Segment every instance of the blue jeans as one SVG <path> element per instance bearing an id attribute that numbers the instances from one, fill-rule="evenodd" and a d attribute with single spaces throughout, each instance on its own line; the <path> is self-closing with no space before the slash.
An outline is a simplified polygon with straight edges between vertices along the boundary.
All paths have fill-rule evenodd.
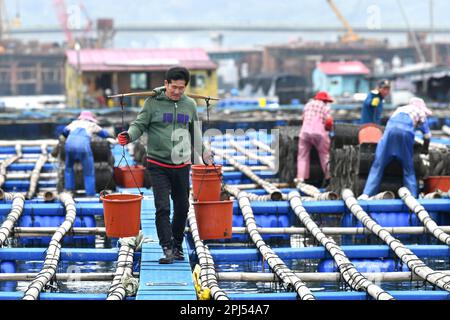
<path id="1" fill-rule="evenodd" d="M 75 179 L 73 166 L 76 160 L 80 161 L 83 169 L 84 184 L 87 196 L 95 196 L 96 192 L 95 187 L 96 184 L 95 179 L 95 171 L 93 155 L 91 150 L 85 150 L 81 151 L 72 149 L 66 145 L 65 164 L 65 189 L 71 191 L 75 191 Z"/>

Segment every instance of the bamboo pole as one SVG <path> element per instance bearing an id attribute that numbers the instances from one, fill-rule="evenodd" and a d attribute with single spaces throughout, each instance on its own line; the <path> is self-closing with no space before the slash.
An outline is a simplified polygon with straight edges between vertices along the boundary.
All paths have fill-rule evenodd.
<path id="1" fill-rule="evenodd" d="M 327 235 L 368 235 L 373 233 L 370 230 L 364 227 L 325 227 L 320 229 L 320 231 Z M 274 228 L 264 227 L 257 228 L 259 233 L 264 234 L 278 234 L 301 235 L 309 235 L 310 233 L 307 228 L 295 227 Z M 426 227 L 386 227 L 385 229 L 389 232 L 393 234 L 409 235 L 413 235 L 428 234 Z M 243 227 L 232 227 L 232 234 L 244 234 L 248 233 L 247 228 Z M 446 232 L 450 232 L 450 226 L 441 226 L 440 228 Z"/>
<path id="2" fill-rule="evenodd" d="M 395 198 L 395 194 L 391 191 L 385 191 L 378 194 L 368 198 L 368 200 L 382 200 L 393 199 Z"/>
<path id="3" fill-rule="evenodd" d="M 272 154 L 275 154 L 275 150 L 273 149 L 268 145 L 264 143 L 263 142 L 256 139 L 253 139 L 251 142 L 253 145 L 262 150 Z"/>
<path id="4" fill-rule="evenodd" d="M 256 189 L 260 188 L 260 185 L 256 184 L 233 184 L 233 186 L 238 188 L 239 189 L 244 191 L 247 190 L 252 189 Z M 271 184 L 278 188 L 288 188 L 290 184 L 286 183 L 279 183 L 275 182 Z"/>
<path id="5" fill-rule="evenodd" d="M 59 261 L 61 250 L 61 241 L 68 231 L 71 229 L 76 217 L 76 208 L 75 203 L 71 195 L 67 193 L 62 193 L 60 196 L 60 201 L 64 204 L 66 213 L 66 218 L 65 220 L 55 233 L 52 238 L 49 245 L 43 267 L 34 280 L 30 284 L 24 294 L 22 300 L 37 300 L 40 294 L 40 293 L 47 283 L 51 281 L 56 273 L 56 271 Z"/>
<path id="6" fill-rule="evenodd" d="M 54 234 L 58 228 L 54 227 L 55 228 L 49 227 L 16 227 L 13 231 L 15 236 L 24 237 L 46 236 Z M 103 227 L 99 227 L 91 228 L 83 227 L 85 228 L 72 228 L 68 231 L 67 235 L 73 236 L 94 235 L 105 235 L 107 230 Z"/>
<path id="7" fill-rule="evenodd" d="M 302 192 L 303 193 L 319 201 L 328 200 L 336 200 L 338 199 L 338 195 L 334 192 L 330 191 L 322 193 L 314 186 L 305 183 L 296 179 L 294 179 L 294 183 L 296 184 L 296 188 Z"/>
<path id="8" fill-rule="evenodd" d="M 317 224 L 313 221 L 302 205 L 300 194 L 296 191 L 289 192 L 289 199 L 291 207 L 296 215 L 302 223 L 314 237 L 318 242 L 322 244 L 330 254 L 333 259 L 336 263 L 342 276 L 352 289 L 358 291 L 362 289 L 375 299 L 378 300 L 394 300 L 394 297 L 372 282 L 370 281 L 362 275 L 348 258 L 343 250 L 335 242 L 332 238 L 328 238 L 319 228 Z"/>
<path id="9" fill-rule="evenodd" d="M 272 196 L 270 195 L 259 195 L 252 193 L 246 193 L 250 201 L 261 201 L 265 202 L 268 201 L 272 201 Z M 234 185 L 229 184 L 225 184 L 224 187 L 225 191 L 229 193 L 231 195 L 237 198 L 241 190 Z M 315 199 L 311 197 L 303 197 L 302 200 L 307 201 L 313 201 L 317 199 Z M 283 193 L 282 196 L 282 200 L 288 201 L 288 195 Z"/>
<path id="10" fill-rule="evenodd" d="M 19 219 L 23 211 L 25 202 L 25 197 L 21 194 L 7 194 L 3 193 L 3 197 L 13 200 L 12 204 L 12 208 L 6 219 L 3 223 L 0 228 L 0 247 L 2 247 L 10 235 L 13 230 L 14 226 Z"/>
<path id="11" fill-rule="evenodd" d="M 144 97 L 152 97 L 156 96 L 157 93 L 154 91 L 148 91 L 146 92 L 136 92 L 120 94 L 112 95 L 108 96 L 108 98 L 120 98 L 137 96 Z M 191 98 L 196 99 L 200 99 L 217 101 L 221 100 L 219 98 L 207 96 L 196 94 L 187 93 L 186 95 Z"/>
<path id="12" fill-rule="evenodd" d="M 58 229 L 55 227 L 17 227 L 13 229 L 13 235 L 20 237 L 25 237 L 48 236 L 53 234 Z M 328 235 L 368 235 L 373 233 L 366 228 L 362 227 L 325 227 L 319 229 L 324 233 Z M 306 235 L 310 234 L 306 228 L 296 227 L 258 227 L 257 230 L 260 234 Z M 428 234 L 426 227 L 386 227 L 385 229 L 392 234 L 413 235 Z M 74 228 L 70 229 L 67 235 L 75 236 L 92 235 L 105 235 L 107 230 L 103 227 L 89 228 L 85 227 L 83 228 Z M 232 227 L 232 234 L 244 234 L 248 233 L 247 228 L 243 227 Z M 450 232 L 450 226 L 440 226 L 441 229 L 446 232 Z M 188 226 L 185 230 L 187 232 L 192 232 Z"/>
<path id="13" fill-rule="evenodd" d="M 0 147 L 20 146 L 23 147 L 28 146 L 26 147 L 40 146 L 44 144 L 48 145 L 49 146 L 53 146 L 57 145 L 58 141 L 57 139 L 46 139 L 42 140 L 14 140 L 6 141 L 8 140 L 0 141 Z"/>
<path id="14" fill-rule="evenodd" d="M 437 239 L 445 244 L 450 245 L 450 235 L 446 233 L 443 229 L 438 226 L 437 224 L 430 216 L 423 206 L 419 204 L 417 200 L 413 197 L 408 189 L 404 187 L 399 189 L 398 193 L 401 198 L 411 211 L 413 211 L 429 232 Z"/>
<path id="15" fill-rule="evenodd" d="M 32 175 L 31 173 L 7 173 L 6 175 L 6 179 L 9 180 L 23 180 L 30 179 Z M 41 172 L 39 176 L 39 179 L 55 179 L 58 177 L 57 173 L 54 172 L 50 173 L 43 173 Z"/>
<path id="16" fill-rule="evenodd" d="M 215 269 L 214 265 L 214 261 L 209 249 L 203 242 L 200 238 L 194 209 L 191 195 L 189 203 L 189 209 L 187 218 L 194 244 L 195 249 L 198 259 L 200 267 L 200 273 L 199 278 L 200 282 L 200 286 L 209 289 L 213 300 L 229 300 L 229 299 L 224 290 L 219 287 Z M 201 288 L 196 288 L 198 293 Z"/>
<path id="17" fill-rule="evenodd" d="M 54 279 L 58 281 L 109 281 L 113 279 L 115 275 L 114 273 L 58 273 L 54 275 Z M 5 281 L 29 281 L 34 279 L 39 274 L 35 273 L 0 273 L 0 282 Z M 139 277 L 139 273 L 134 273 L 133 276 L 135 277 Z"/>
<path id="18" fill-rule="evenodd" d="M 240 272 L 219 272 L 217 275 L 219 281 L 224 282 L 279 282 L 278 277 L 273 273 L 262 273 Z M 370 281 L 375 282 L 400 282 L 423 281 L 420 277 L 409 272 L 374 272 L 372 273 L 361 273 L 361 275 Z M 341 273 L 337 272 L 304 273 L 298 272 L 294 274 L 306 282 L 339 282 L 343 279 Z M 443 270 L 442 273 L 450 275 L 450 270 Z"/>
<path id="19" fill-rule="evenodd" d="M 239 193 L 238 202 L 241 209 L 245 224 L 249 232 L 251 239 L 258 249 L 273 271 L 287 287 L 293 287 L 297 293 L 301 300 L 315 300 L 314 296 L 304 282 L 298 277 L 287 266 L 264 241 L 258 232 L 255 218 L 252 211 L 250 201 L 245 192 Z"/>
<path id="20" fill-rule="evenodd" d="M 47 191 L 43 193 L 43 197 L 45 202 L 50 202 L 54 201 L 57 196 L 55 192 L 51 191 Z"/>
<path id="21" fill-rule="evenodd" d="M 217 155 L 222 157 L 228 161 L 231 165 L 244 174 L 253 181 L 265 189 L 270 195 L 271 200 L 275 201 L 282 200 L 283 196 L 281 191 L 277 187 L 261 178 L 255 174 L 249 166 L 243 165 L 239 163 L 231 156 L 227 155 L 220 150 L 212 148 L 208 146 Z"/>
<path id="22" fill-rule="evenodd" d="M 268 171 L 272 169 L 266 166 L 252 166 L 252 170 Z M 230 172 L 235 171 L 237 170 L 233 167 L 222 167 L 222 172 Z"/>
<path id="23" fill-rule="evenodd" d="M 415 274 L 424 280 L 446 291 L 450 292 L 450 277 L 439 271 L 434 270 L 429 267 L 401 242 L 390 234 L 387 230 L 375 222 L 361 207 L 350 189 L 344 189 L 342 192 L 342 197 L 346 205 L 357 219 L 362 222 L 363 225 L 370 230 L 390 247 L 393 251 L 408 267 Z"/>
<path id="24" fill-rule="evenodd" d="M 234 140 L 230 140 L 229 142 L 232 147 L 237 151 L 243 154 L 250 159 L 256 160 L 267 166 L 272 170 L 275 170 L 275 165 L 273 161 L 271 161 L 267 160 L 267 157 L 262 157 L 257 154 L 250 151 L 243 147 L 235 141 Z"/>
<path id="25" fill-rule="evenodd" d="M 430 193 L 424 195 L 423 198 L 424 199 L 439 199 L 444 198 L 448 196 L 447 194 L 441 191 L 438 191 Z"/>

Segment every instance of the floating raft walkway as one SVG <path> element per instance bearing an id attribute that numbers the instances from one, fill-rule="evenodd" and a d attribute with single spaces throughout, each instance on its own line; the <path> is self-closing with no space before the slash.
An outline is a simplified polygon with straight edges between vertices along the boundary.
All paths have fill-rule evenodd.
<path id="1" fill-rule="evenodd" d="M 186 259 L 169 265 L 160 265 L 158 261 L 162 254 L 156 231 L 153 191 L 144 188 L 141 216 L 143 239 L 141 251 L 112 238 L 110 247 L 97 247 L 98 239 L 105 241 L 105 229 L 97 222 L 102 219 L 103 207 L 97 198 L 74 198 L 76 216 L 66 234 L 58 255 L 59 263 L 108 263 L 114 266 L 115 272 L 84 272 L 80 274 L 84 281 L 102 281 L 110 286 L 106 293 L 60 293 L 52 291 L 58 280 L 64 281 L 73 276 L 65 270 L 53 269 L 45 262 L 52 238 L 67 219 L 67 208 L 61 201 L 45 202 L 40 196 L 23 201 L 23 209 L 7 238 L 13 242 L 3 242 L 0 251 L 1 272 L 0 285 L 12 285 L 0 292 L 0 300 L 21 300 L 26 292 L 16 290 L 17 281 L 32 283 L 39 274 L 34 271 L 21 271 L 16 262 L 37 262 L 41 276 L 48 274 L 51 278 L 37 298 L 43 300 L 103 300 L 107 299 L 146 300 L 198 300 L 198 292 L 202 297 L 219 300 L 362 300 L 381 299 L 416 300 L 450 300 L 450 271 L 448 265 L 450 257 L 450 200 L 447 195 L 440 199 L 419 199 L 415 202 L 402 192 L 401 199 L 356 201 L 351 194 L 345 193 L 345 200 L 319 200 L 324 198 L 324 191 L 299 185 L 293 188 L 279 182 L 272 169 L 274 154 L 271 144 L 273 136 L 269 134 L 249 134 L 243 137 L 225 136 L 211 140 L 211 147 L 218 149 L 215 157 L 216 163 L 224 165 L 223 176 L 227 189 L 236 199 L 233 208 L 233 234 L 231 239 L 201 241 L 193 227 L 196 222 L 191 208 L 188 225 L 189 229 L 183 244 Z M 29 179 L 42 150 L 35 146 L 24 146 L 20 151 L 10 146 L 0 152 L 1 162 L 21 154 L 22 158 L 7 166 L 3 188 L 10 192 L 26 193 L 32 184 L 21 186 L 13 180 Z M 7 223 L 15 203 L 21 199 L 5 199 L 0 204 L 0 224 Z M 135 288 L 135 296 L 126 297 L 124 286 L 116 281 L 126 272 L 132 274 L 129 284 Z M 48 160 L 39 171 L 46 179 L 54 179 L 54 164 Z M 122 153 L 122 147 L 114 146 L 112 150 L 117 165 Z M 200 266 L 199 276 L 200 292 L 193 279 L 196 263 Z M 139 189 L 117 188 L 118 192 L 138 194 Z M 256 291 L 254 287 L 241 289 L 243 284 L 256 284 L 264 290 Z M 127 162 L 133 166 L 135 162 L 126 149 Z M 410 283 L 406 286 L 393 287 L 392 283 Z M 272 284 L 272 291 L 268 293 L 266 284 Z M 279 195 L 278 201 L 271 200 L 273 195 Z M 40 192 L 47 186 L 40 184 Z M 333 284 L 331 289 L 323 283 Z"/>

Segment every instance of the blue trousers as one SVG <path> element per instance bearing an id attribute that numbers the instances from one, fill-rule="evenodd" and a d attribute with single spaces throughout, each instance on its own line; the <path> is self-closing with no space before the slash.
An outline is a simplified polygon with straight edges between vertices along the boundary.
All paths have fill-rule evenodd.
<path id="1" fill-rule="evenodd" d="M 369 175 L 363 193 L 372 196 L 378 193 L 380 183 L 383 177 L 385 167 L 395 158 L 402 166 L 403 170 L 403 185 L 408 188 L 412 195 L 416 198 L 418 192 L 413 160 L 414 154 L 413 148 L 414 144 L 414 133 L 411 120 L 407 114 L 400 114 L 389 121 L 384 134 L 376 149 L 375 159 L 370 170 Z"/>
<path id="2" fill-rule="evenodd" d="M 76 149 L 72 149 L 66 145 L 65 164 L 65 189 L 71 191 L 75 191 L 75 176 L 73 167 L 76 160 L 80 161 L 83 169 L 84 184 L 87 196 L 95 196 L 96 193 L 95 188 L 96 184 L 95 179 L 95 172 L 94 161 L 92 153 L 90 149 L 80 151 Z"/>

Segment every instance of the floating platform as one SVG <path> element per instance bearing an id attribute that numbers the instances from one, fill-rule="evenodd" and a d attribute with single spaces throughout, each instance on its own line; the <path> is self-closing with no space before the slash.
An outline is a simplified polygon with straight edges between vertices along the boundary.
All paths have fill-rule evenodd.
<path id="1" fill-rule="evenodd" d="M 375 298 L 367 292 L 354 290 L 341 275 L 330 249 L 320 244 L 301 221 L 287 197 L 291 192 L 299 192 L 304 210 L 324 233 L 331 232 L 329 236 L 358 270 L 369 278 L 374 274 L 390 278 L 376 283 L 394 298 L 400 300 L 450 300 L 450 293 L 422 279 L 403 262 L 392 248 L 377 237 L 357 219 L 344 200 L 316 200 L 304 190 L 291 186 L 278 188 L 284 198 L 279 201 L 249 201 L 249 205 L 241 204 L 242 198 L 235 200 L 233 208 L 233 236 L 229 239 L 200 241 L 208 250 L 212 263 L 206 267 L 213 269 L 217 281 L 212 285 L 211 279 L 201 282 L 202 294 L 192 276 L 197 264 L 205 269 L 199 250 L 199 241 L 194 241 L 192 230 L 188 228 L 183 246 L 186 260 L 167 265 L 160 265 L 157 260 L 163 255 L 156 232 L 154 198 L 151 188 L 117 188 L 116 192 L 137 194 L 141 190 L 144 196 L 141 212 L 142 248 L 133 253 L 130 267 L 137 282 L 134 295 L 123 299 L 132 300 L 197 300 L 200 296 L 212 299 L 247 300 L 297 300 L 301 296 L 287 285 L 288 279 L 280 278 L 267 253 L 274 255 L 283 263 L 284 272 L 290 271 L 300 279 L 305 276 L 304 287 L 316 300 L 370 300 Z M 118 265 L 121 243 L 116 239 L 107 237 L 104 232 L 102 204 L 97 197 L 87 198 L 75 197 L 76 218 L 73 227 L 65 236 L 61 247 L 60 264 L 69 267 L 57 270 L 54 280 L 39 295 L 40 300 L 106 300 Z M 42 268 L 52 234 L 62 223 L 66 214 L 65 206 L 57 200 L 46 203 L 40 195 L 24 202 L 23 211 L 12 232 L 0 250 L 1 271 L 0 276 L 0 300 L 21 300 L 31 279 L 13 280 L 24 273 L 35 274 Z M 450 277 L 450 246 L 432 235 L 411 208 L 401 199 L 359 201 L 360 208 L 369 214 L 386 232 L 390 232 L 427 266 Z M 211 146 L 226 152 L 227 158 L 216 153 L 216 163 L 224 165 L 224 183 L 246 191 L 247 195 L 264 197 L 270 194 L 260 187 L 248 174 L 236 169 L 233 163 L 244 164 L 250 169 L 263 166 L 265 160 L 254 160 L 243 154 L 230 143 L 233 136 L 211 138 Z M 67 283 L 57 278 L 74 270 L 81 270 L 85 264 L 92 264 L 108 276 L 102 280 L 94 280 L 97 288 L 88 293 L 83 289 L 84 281 L 78 281 L 79 289 L 68 290 Z M 450 200 L 448 195 L 439 199 L 417 199 L 419 203 L 444 233 L 450 231 Z M 236 142 L 259 157 L 266 159 L 273 155 L 269 149 L 274 136 L 266 132 L 239 137 Z M 2 187 L 5 192 L 25 192 L 31 187 L 28 180 L 6 179 Z M 18 173 L 31 174 L 35 163 L 13 163 L 7 167 L 7 174 Z M 274 186 L 279 183 L 276 172 L 258 169 L 251 172 Z M 12 200 L 0 200 L 0 223 L 4 223 L 12 208 Z M 249 233 L 248 208 L 253 216 L 261 239 L 255 243 Z M 56 191 L 56 181 L 40 179 L 38 189 Z M 40 148 L 32 147 L 22 149 L 28 158 L 38 159 Z M 55 173 L 57 165 L 50 159 L 42 168 L 42 173 Z M 122 154 L 123 148 L 116 145 L 111 149 L 117 166 Z M 0 159 L 16 154 L 15 149 L 0 147 Z M 126 160 L 131 165 L 137 163 L 126 147 Z M 262 150 L 251 142 L 256 139 L 268 147 Z M 36 233 L 48 229 L 45 234 L 25 234 L 34 228 Z M 99 271 L 91 270 L 80 275 L 94 275 Z M 32 270 L 26 269 L 32 261 L 35 265 Z M 54 288 L 67 291 L 53 293 Z M 91 234 L 80 234 L 89 228 Z M 262 248 L 261 240 L 268 246 Z M 340 281 L 330 281 L 333 276 Z M 248 184 L 256 184 L 248 189 Z"/>

